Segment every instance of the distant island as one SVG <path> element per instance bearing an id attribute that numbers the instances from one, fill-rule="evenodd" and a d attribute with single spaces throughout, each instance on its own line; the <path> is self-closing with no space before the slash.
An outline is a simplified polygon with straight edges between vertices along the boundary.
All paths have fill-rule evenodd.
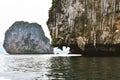
<path id="1" fill-rule="evenodd" d="M 0 44 L 0 54 L 2 54 L 6 53 L 3 47 L 3 43 L 1 41 Z"/>
<path id="2" fill-rule="evenodd" d="M 7 53 L 8 52 L 10 54 L 49 54 L 53 53 L 53 49 L 50 45 L 50 42 L 48 38 L 46 37 L 42 28 L 41 25 L 40 25 L 36 23 L 30 23 L 22 21 L 18 21 L 16 22 L 6 31 L 5 36 L 4 45 L 3 45 Z"/>

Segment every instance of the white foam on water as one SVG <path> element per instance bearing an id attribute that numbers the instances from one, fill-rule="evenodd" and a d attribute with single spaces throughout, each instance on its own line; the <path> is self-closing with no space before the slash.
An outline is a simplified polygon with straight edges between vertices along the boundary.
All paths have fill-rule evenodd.
<path id="1" fill-rule="evenodd" d="M 47 54 L 49 55 L 44 54 L 46 55 L 41 55 L 41 56 L 49 58 L 47 57 L 74 57 L 77 56 L 75 57 L 79 56 L 83 56 L 80 54 Z"/>
<path id="2" fill-rule="evenodd" d="M 54 55 L 50 55 L 48 56 L 56 57 L 59 56 L 57 57 L 62 56 L 69 56 L 67 57 L 74 56 L 83 56 L 80 54 L 69 54 L 70 52 L 70 48 L 68 47 L 63 46 L 62 49 L 62 50 L 57 47 L 55 47 L 53 51 L 54 51 Z"/>
<path id="3" fill-rule="evenodd" d="M 70 48 L 68 47 L 63 46 L 62 49 L 62 51 L 60 48 L 56 47 L 53 49 L 55 55 L 56 54 L 69 54 L 70 52 Z"/>
<path id="4" fill-rule="evenodd" d="M 59 54 L 55 55 L 52 56 L 58 57 L 56 56 L 60 57 L 59 56 L 67 57 L 78 56 L 83 56 L 80 54 Z"/>

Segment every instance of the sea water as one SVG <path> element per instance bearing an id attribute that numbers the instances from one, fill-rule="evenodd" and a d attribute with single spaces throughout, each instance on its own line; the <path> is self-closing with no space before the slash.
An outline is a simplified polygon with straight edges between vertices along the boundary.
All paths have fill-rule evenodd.
<path id="1" fill-rule="evenodd" d="M 69 56 L 45 55 L 10 55 L 6 54 L 8 55 L 0 55 L 0 80 L 120 80 L 120 58 L 118 57 L 82 57 L 78 55 L 74 56 L 73 55 Z"/>

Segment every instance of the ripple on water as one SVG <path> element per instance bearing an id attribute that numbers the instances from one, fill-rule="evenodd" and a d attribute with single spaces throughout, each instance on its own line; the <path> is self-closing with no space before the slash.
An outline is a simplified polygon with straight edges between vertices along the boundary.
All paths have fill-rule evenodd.
<path id="1" fill-rule="evenodd" d="M 38 55 L 3 55 L 1 56 L 0 54 L 0 78 L 3 77 L 4 79 L 15 80 L 88 80 L 86 79 L 93 80 L 93 79 L 100 80 L 119 80 L 120 78 L 120 69 L 119 58 L 107 58 L 101 57 L 103 58 L 87 57 L 80 57 L 62 56 L 42 55 L 44 56 Z"/>

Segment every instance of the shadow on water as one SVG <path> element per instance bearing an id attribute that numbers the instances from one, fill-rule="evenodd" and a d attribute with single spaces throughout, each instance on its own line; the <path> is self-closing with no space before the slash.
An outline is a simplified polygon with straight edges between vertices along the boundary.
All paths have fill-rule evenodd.
<path id="1" fill-rule="evenodd" d="M 69 57 L 71 56 L 67 57 L 63 56 L 59 57 L 55 56 L 51 57 L 50 56 L 32 55 L 23 55 L 21 56 L 14 55 L 6 57 L 1 61 L 4 62 L 3 67 L 1 63 L 0 68 L 5 69 L 2 71 L 0 71 L 0 78 L 1 76 L 9 78 L 12 80 L 120 80 L 120 64 L 119 57 Z"/>
<path id="2" fill-rule="evenodd" d="M 60 58 L 53 58 L 51 61 L 52 65 L 51 66 L 51 75 L 48 75 L 54 77 L 59 80 L 59 79 L 62 80 L 119 80 L 120 78 L 120 69 L 119 58 L 111 57 L 113 58 L 104 57 L 100 58 L 90 57 L 74 57 L 64 58 L 58 57 Z"/>

